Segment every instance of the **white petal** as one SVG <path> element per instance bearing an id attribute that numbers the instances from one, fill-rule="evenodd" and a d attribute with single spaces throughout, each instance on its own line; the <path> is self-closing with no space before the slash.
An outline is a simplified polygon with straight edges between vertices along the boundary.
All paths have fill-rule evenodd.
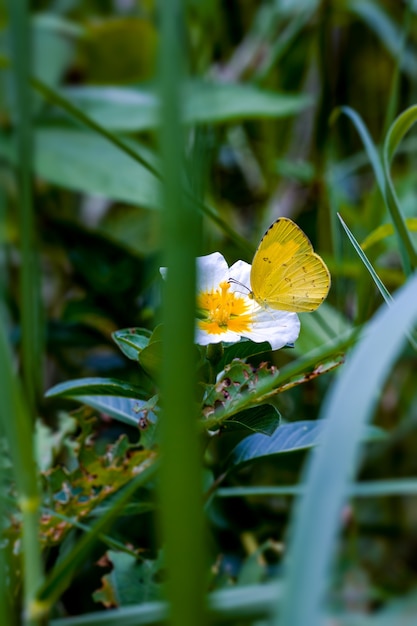
<path id="1" fill-rule="evenodd" d="M 196 260 L 197 266 L 197 292 L 209 292 L 218 289 L 220 283 L 228 280 L 228 265 L 223 256 L 219 252 L 215 252 L 205 256 L 198 257 Z"/>
<path id="2" fill-rule="evenodd" d="M 208 255 L 202 256 L 196 258 L 197 281 L 197 291 L 199 292 L 210 291 L 218 289 L 220 282 L 227 281 L 229 277 L 228 270 L 228 265 L 222 254 L 218 252 L 215 252 Z M 167 267 L 160 267 L 160 273 L 165 280 L 167 276 Z"/>
<path id="3" fill-rule="evenodd" d="M 230 331 L 225 331 L 220 334 L 212 334 L 205 331 L 198 327 L 197 324 L 195 331 L 195 343 L 203 346 L 208 345 L 212 343 L 229 342 L 234 343 L 240 341 L 240 335 L 234 332 Z"/>
<path id="4" fill-rule="evenodd" d="M 229 270 L 229 277 L 235 281 L 240 284 L 231 283 L 230 290 L 232 292 L 244 293 L 246 296 L 251 290 L 250 281 L 250 277 L 251 265 L 244 261 L 240 260 L 232 265 Z"/>
<path id="5" fill-rule="evenodd" d="M 300 322 L 296 313 L 274 310 L 270 308 L 264 308 L 254 303 L 253 308 L 253 324 L 251 330 L 241 334 L 248 339 L 258 343 L 265 341 L 269 342 L 273 350 L 279 349 L 288 344 L 294 343 L 299 336 L 300 328 Z"/>

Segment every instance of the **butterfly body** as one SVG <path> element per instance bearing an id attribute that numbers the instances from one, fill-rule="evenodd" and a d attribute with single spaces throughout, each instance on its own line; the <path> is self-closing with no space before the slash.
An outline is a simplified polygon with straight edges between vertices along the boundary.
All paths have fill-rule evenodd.
<path id="1" fill-rule="evenodd" d="M 315 310 L 323 301 L 327 295 L 330 287 L 330 274 L 326 265 L 319 255 L 315 253 L 309 239 L 297 225 L 288 218 L 279 218 L 267 231 L 261 241 L 255 254 L 252 264 L 250 277 L 251 285 L 251 297 L 262 306 L 293 312 L 309 312 Z"/>

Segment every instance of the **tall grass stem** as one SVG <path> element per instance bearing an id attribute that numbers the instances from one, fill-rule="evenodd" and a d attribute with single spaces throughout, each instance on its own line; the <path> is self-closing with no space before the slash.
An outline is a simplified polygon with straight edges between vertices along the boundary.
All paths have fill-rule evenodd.
<path id="1" fill-rule="evenodd" d="M 193 344 L 195 313 L 195 257 L 197 253 L 198 229 L 195 208 L 185 198 L 182 190 L 184 153 L 184 130 L 181 123 L 182 89 L 185 70 L 185 29 L 182 0 L 172 0 L 168 3 L 159 0 L 160 34 L 159 80 L 161 109 L 160 141 L 163 185 L 163 237 L 164 251 L 163 262 L 168 268 L 163 307 L 163 364 L 161 377 L 162 417 L 162 432 L 160 486 L 161 525 L 164 541 L 167 572 L 167 596 L 170 603 L 170 623 L 174 626 L 202 626 L 205 622 L 204 596 L 206 569 L 202 491 L 201 449 L 197 425 L 195 348 Z"/>
<path id="2" fill-rule="evenodd" d="M 30 39 L 29 9 L 27 0 L 8 0 L 10 23 L 10 38 L 15 99 L 16 121 L 16 133 L 18 152 L 18 177 L 17 194 L 21 261 L 20 286 L 21 344 L 24 385 L 29 403 L 33 408 L 40 396 L 42 385 L 42 337 L 40 314 L 40 276 L 35 241 L 35 233 L 32 188 L 33 141 L 30 75 L 31 46 Z"/>

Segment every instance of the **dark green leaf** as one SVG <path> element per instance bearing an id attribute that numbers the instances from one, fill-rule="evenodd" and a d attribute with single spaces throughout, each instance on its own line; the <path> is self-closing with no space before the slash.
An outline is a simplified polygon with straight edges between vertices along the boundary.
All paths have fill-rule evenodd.
<path id="1" fill-rule="evenodd" d="M 266 436 L 259 433 L 249 436 L 239 443 L 232 451 L 227 462 L 228 469 L 268 456 L 286 453 L 291 453 L 311 448 L 319 443 L 326 425 L 325 421 L 300 421 L 298 422 L 281 425 L 272 436 Z M 371 427 L 366 430 L 365 440 L 377 440 L 385 437 L 385 433 L 380 429 L 375 427 Z"/>
<path id="2" fill-rule="evenodd" d="M 226 364 L 230 363 L 233 359 L 238 358 L 243 360 L 256 355 L 271 351 L 271 347 L 268 342 L 256 343 L 246 339 L 242 339 L 239 341 L 224 347 L 224 353 L 222 358 L 219 363 L 218 368 L 220 370 L 224 368 Z"/>
<path id="3" fill-rule="evenodd" d="M 112 378 L 86 378 L 82 379 L 77 379 L 58 384 L 47 391 L 45 397 L 64 397 L 73 398 L 81 396 L 94 395 L 119 396 L 126 398 L 140 398 L 144 395 L 141 388 L 124 381 Z"/>
<path id="4" fill-rule="evenodd" d="M 222 428 L 226 430 L 237 429 L 246 429 L 269 436 L 271 436 L 279 425 L 281 417 L 277 409 L 273 406 L 269 404 L 265 404 L 239 412 L 223 423 Z"/>

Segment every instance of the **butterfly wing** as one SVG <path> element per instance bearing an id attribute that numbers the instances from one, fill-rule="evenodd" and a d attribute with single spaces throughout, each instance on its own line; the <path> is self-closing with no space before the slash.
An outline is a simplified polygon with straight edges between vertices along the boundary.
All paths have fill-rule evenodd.
<path id="1" fill-rule="evenodd" d="M 327 267 L 321 257 L 315 253 L 308 238 L 296 224 L 287 218 L 280 218 L 271 226 L 262 239 L 255 254 L 252 264 L 251 273 L 251 286 L 253 298 L 262 306 L 268 306 L 274 309 L 296 312 L 307 312 L 315 310 L 323 301 L 330 289 L 330 274 Z"/>

